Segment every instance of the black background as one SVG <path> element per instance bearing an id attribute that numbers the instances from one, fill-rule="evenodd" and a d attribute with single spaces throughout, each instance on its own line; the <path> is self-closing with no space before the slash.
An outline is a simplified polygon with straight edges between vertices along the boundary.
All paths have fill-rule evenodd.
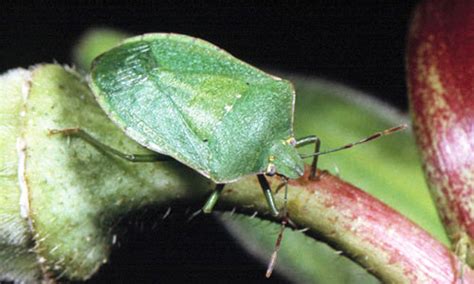
<path id="1" fill-rule="evenodd" d="M 224 2 L 194 1 L 177 4 L 173 2 L 156 1 L 148 3 L 132 2 L 126 5 L 103 1 L 77 3 L 66 1 L 60 5 L 53 1 L 33 1 L 31 5 L 19 2 L 10 5 L 3 1 L 0 5 L 0 67 L 2 71 L 19 66 L 24 67 L 41 62 L 71 63 L 70 51 L 79 35 L 89 27 L 98 26 L 116 27 L 134 34 L 149 32 L 168 32 L 183 33 L 205 39 L 223 48 L 243 60 L 259 67 L 335 80 L 365 91 L 401 108 L 406 109 L 406 86 L 404 78 L 404 55 L 405 39 L 410 16 L 416 1 L 315 1 L 310 5 L 297 2 L 241 1 Z M 92 282 L 112 280 L 122 282 L 146 282 L 150 281 L 175 282 L 186 280 L 194 282 L 214 281 L 221 282 L 226 278 L 249 282 L 262 281 L 265 267 L 237 247 L 229 235 L 209 217 L 199 217 L 187 224 L 185 213 L 173 213 L 169 219 L 157 222 L 159 212 L 150 212 L 146 214 L 124 220 L 125 224 L 131 223 L 120 237 L 121 245 L 112 252 L 111 265 L 104 266 Z M 273 281 L 285 281 L 280 275 L 274 275 Z M 156 228 L 150 229 L 156 223 Z"/>

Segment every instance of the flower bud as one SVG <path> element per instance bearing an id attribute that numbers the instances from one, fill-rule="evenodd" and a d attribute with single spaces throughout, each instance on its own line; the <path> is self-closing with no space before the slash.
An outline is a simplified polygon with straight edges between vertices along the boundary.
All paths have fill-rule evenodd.
<path id="1" fill-rule="evenodd" d="M 414 13 L 408 38 L 407 63 L 407 73 L 414 130 L 421 155 L 426 178 L 446 229 L 454 245 L 454 249 L 466 252 L 467 261 L 472 265 L 474 261 L 472 246 L 474 235 L 474 37 L 474 1 L 466 0 L 433 0 L 421 2 Z"/>

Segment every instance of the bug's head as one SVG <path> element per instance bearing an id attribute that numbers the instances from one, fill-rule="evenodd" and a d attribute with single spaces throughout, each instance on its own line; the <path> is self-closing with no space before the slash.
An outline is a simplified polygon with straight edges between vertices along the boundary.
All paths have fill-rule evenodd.
<path id="1" fill-rule="evenodd" d="M 279 140 L 275 141 L 270 149 L 268 159 L 268 165 L 266 170 L 266 174 L 269 175 L 279 174 L 291 179 L 296 179 L 303 175 L 304 171 L 304 165 L 303 161 L 300 156 L 296 150 L 295 146 L 296 142 L 294 138 L 291 138 L 287 140 Z"/>

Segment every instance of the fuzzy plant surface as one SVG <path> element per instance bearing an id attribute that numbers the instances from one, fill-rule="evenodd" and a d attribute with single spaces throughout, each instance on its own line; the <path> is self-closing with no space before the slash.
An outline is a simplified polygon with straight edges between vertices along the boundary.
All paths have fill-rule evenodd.
<path id="1" fill-rule="evenodd" d="M 2 279 L 34 282 L 40 279 L 51 281 L 58 279 L 84 280 L 93 275 L 108 258 L 113 245 L 114 226 L 123 215 L 147 206 L 166 208 L 176 203 L 200 205 L 213 186 L 208 179 L 176 162 L 137 164 L 129 163 L 103 153 L 81 140 L 50 134 L 49 130 L 80 126 L 105 143 L 129 153 L 145 153 L 149 152 L 123 134 L 107 117 L 97 105 L 82 76 L 70 69 L 57 65 L 38 65 L 30 69 L 9 71 L 0 78 L 2 99 L 1 116 L 0 149 L 3 153 L 0 168 L 0 247 L 0 274 Z M 452 281 L 460 277 L 458 268 L 462 266 L 443 244 L 448 242 L 421 175 L 410 132 L 395 135 L 348 152 L 322 158 L 320 168 L 325 168 L 372 194 L 418 223 L 419 227 L 371 196 L 327 173 L 317 182 L 308 182 L 306 177 L 290 182 L 289 210 L 293 221 L 301 228 L 309 228 L 304 233 L 287 229 L 280 254 L 281 268 L 296 267 L 294 281 L 331 281 L 343 283 L 356 274 L 363 275 L 353 264 L 341 264 L 341 276 L 319 274 L 317 268 L 336 255 L 334 251 L 318 254 L 322 249 L 306 236 L 322 239 L 341 250 L 383 281 L 418 283 Z M 327 148 L 355 140 L 405 120 L 387 107 L 357 95 L 356 91 L 325 82 L 294 77 L 289 79 L 295 83 L 298 95 L 296 109 L 296 132 L 298 136 L 317 133 Z M 233 210 L 271 220 L 265 200 L 254 178 L 246 178 L 230 185 L 224 192 L 218 210 Z M 242 243 L 264 248 L 256 250 L 271 252 L 278 226 L 254 226 L 258 219 L 226 214 L 221 219 Z M 463 277 L 467 282 L 472 276 L 471 271 L 465 267 Z M 283 196 L 281 192 L 276 195 L 277 204 L 282 205 Z M 364 282 L 376 280 L 370 276 L 361 276 Z M 295 247 L 308 253 L 297 255 Z M 279 182 L 276 178 L 272 183 L 276 187 Z"/>

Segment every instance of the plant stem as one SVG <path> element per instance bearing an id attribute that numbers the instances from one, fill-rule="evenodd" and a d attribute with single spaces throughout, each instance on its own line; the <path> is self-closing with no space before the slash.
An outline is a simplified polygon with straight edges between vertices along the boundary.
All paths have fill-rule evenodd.
<path id="1" fill-rule="evenodd" d="M 289 185 L 289 195 L 288 208 L 290 219 L 301 228 L 309 228 L 307 234 L 314 237 L 323 239 L 342 251 L 351 258 L 359 263 L 382 280 L 388 283 L 455 283 L 463 275 L 465 283 L 474 282 L 474 275 L 470 269 L 462 264 L 456 256 L 447 248 L 415 224 L 388 206 L 348 183 L 325 172 L 320 172 L 320 179 L 312 182 L 307 175 L 297 180 L 292 180 Z M 237 208 L 250 213 L 254 211 L 261 213 L 269 213 L 263 197 L 259 196 L 258 184 L 255 178 L 247 178 L 246 180 L 226 187 L 222 194 L 219 206 L 225 205 L 225 209 Z M 275 195 L 277 202 L 283 204 L 283 192 Z M 277 186 L 278 182 L 274 177 L 272 181 L 273 187 Z M 264 216 L 270 219 L 270 213 Z M 460 268 L 464 266 L 462 274 Z M 306 174 L 310 173 L 308 168 Z"/>

